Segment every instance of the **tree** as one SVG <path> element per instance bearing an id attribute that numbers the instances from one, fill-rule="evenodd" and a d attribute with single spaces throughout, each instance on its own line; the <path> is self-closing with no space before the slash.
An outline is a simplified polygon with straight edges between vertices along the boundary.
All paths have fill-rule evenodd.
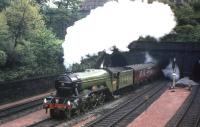
<path id="1" fill-rule="evenodd" d="M 0 0 L 0 11 L 1 11 L 7 7 L 10 3 L 11 0 Z"/>
<path id="2" fill-rule="evenodd" d="M 78 10 L 80 5 L 80 0 L 61 0 L 59 1 L 54 1 L 54 3 L 59 7 L 57 8 L 46 8 L 43 12 L 45 16 L 45 20 L 48 27 L 48 28 L 52 28 L 53 32 L 55 32 L 58 38 L 63 39 L 65 36 L 66 32 L 66 28 L 70 26 L 77 20 L 80 18 Z"/>
<path id="3" fill-rule="evenodd" d="M 145 36 L 147 37 L 139 37 L 138 41 L 147 42 L 156 42 L 157 41 L 156 38 L 149 36 Z"/>
<path id="4" fill-rule="evenodd" d="M 5 52 L 1 50 L 0 51 L 0 66 L 4 66 L 6 62 L 7 56 Z"/>
<path id="5" fill-rule="evenodd" d="M 173 33 L 170 33 L 170 34 L 166 36 L 161 39 L 163 41 L 175 41 L 182 42 L 189 41 L 187 42 L 195 41 L 199 41 L 200 39 L 200 15 L 198 7 L 199 7 L 199 4 L 194 4 L 193 2 L 190 4 L 185 4 L 178 6 L 177 5 L 174 9 L 175 14 L 177 18 L 178 24 L 175 28 Z"/>
<path id="6" fill-rule="evenodd" d="M 181 25 L 192 24 L 193 26 L 194 22 L 192 19 L 192 18 L 194 14 L 194 12 L 193 7 L 188 4 L 185 4 L 181 6 L 177 6 L 175 9 L 175 15 L 178 21 L 178 25 Z"/>
<path id="7" fill-rule="evenodd" d="M 39 4 L 40 5 L 44 4 L 48 1 L 50 0 L 32 0 L 35 2 Z"/>
<path id="8" fill-rule="evenodd" d="M 0 61 L 1 59 L 0 67 L 1 75 L 0 73 L 1 80 L 5 80 L 22 79 L 32 76 L 44 75 L 53 74 L 61 72 L 64 72 L 64 67 L 62 63 L 62 58 L 63 54 L 61 45 L 61 41 L 56 38 L 52 31 L 48 30 L 46 27 L 39 9 L 38 4 L 35 3 L 34 0 L 13 0 L 10 4 L 0 15 Z M 5 50 L 10 46 L 11 50 Z M 5 45 L 4 49 L 2 45 Z"/>
<path id="9" fill-rule="evenodd" d="M 38 35 L 37 36 L 39 30 L 45 27 L 42 17 L 39 13 L 39 10 L 37 6 L 30 0 L 13 0 L 15 1 L 11 1 L 10 6 L 5 9 L 5 14 L 7 18 L 7 25 L 9 26 L 8 31 L 9 29 L 9 39 L 10 45 L 9 50 L 7 53 L 8 56 L 7 63 L 6 65 L 12 67 L 10 66 L 21 64 L 23 63 L 23 58 L 24 56 L 21 49 L 24 49 L 27 45 L 32 46 L 29 44 L 25 44 L 32 42 Z"/>
<path id="10" fill-rule="evenodd" d="M 33 6 L 31 1 L 27 0 L 18 0 L 16 1 L 12 1 L 11 4 L 6 10 L 7 21 L 9 26 L 9 31 L 11 32 L 12 40 L 14 44 L 14 49 L 18 44 L 18 43 L 22 42 L 23 37 L 24 38 L 28 38 L 36 35 L 37 30 L 38 30 L 45 25 L 42 19 L 41 15 L 39 15 L 38 8 L 35 6 Z"/>
<path id="11" fill-rule="evenodd" d="M 9 26 L 7 24 L 7 19 L 3 11 L 2 13 L 1 11 L 0 16 L 0 29 L 1 27 L 0 32 L 0 48 L 4 47 L 3 46 L 3 43 L 8 40 L 9 33 L 8 28 L 9 30 Z"/>
<path id="12" fill-rule="evenodd" d="M 54 0 L 54 2 L 58 7 L 59 8 L 63 8 L 71 10 L 77 10 L 79 7 L 81 1 L 79 0 L 60 0 L 58 1 Z"/>

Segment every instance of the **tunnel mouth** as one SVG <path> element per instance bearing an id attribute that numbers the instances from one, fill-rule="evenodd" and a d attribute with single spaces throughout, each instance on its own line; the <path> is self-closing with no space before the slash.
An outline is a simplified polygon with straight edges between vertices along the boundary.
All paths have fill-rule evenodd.
<path id="1" fill-rule="evenodd" d="M 192 78 L 191 76 L 192 80 L 193 80 L 197 82 L 199 82 L 200 80 L 200 59 L 194 64 L 192 74 Z"/>

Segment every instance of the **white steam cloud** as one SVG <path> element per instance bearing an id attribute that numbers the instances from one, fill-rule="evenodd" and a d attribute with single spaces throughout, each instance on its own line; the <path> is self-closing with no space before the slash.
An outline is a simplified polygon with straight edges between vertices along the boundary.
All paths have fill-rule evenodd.
<path id="1" fill-rule="evenodd" d="M 174 15 L 169 5 L 157 2 L 154 2 L 150 4 L 141 1 L 118 0 L 118 2 L 114 1 L 107 2 L 103 7 L 99 7 L 91 11 L 90 15 L 78 21 L 72 26 L 67 29 L 67 34 L 65 38 L 65 42 L 63 43 L 64 53 L 64 63 L 66 67 L 74 63 L 79 63 L 82 57 L 88 54 L 93 54 L 103 50 L 108 50 L 110 47 L 115 46 L 122 50 L 126 50 L 129 43 L 137 39 L 141 36 L 145 37 L 146 35 L 152 36 L 158 39 L 163 36 L 171 32 L 174 27 L 175 27 L 176 23 Z"/>
<path id="2" fill-rule="evenodd" d="M 150 62 L 157 63 L 157 59 L 156 61 L 148 52 L 145 52 L 145 59 L 144 63 L 149 63 Z"/>
<path id="3" fill-rule="evenodd" d="M 172 62 L 171 60 L 168 66 L 166 66 L 166 68 L 162 70 L 163 73 L 165 77 L 170 79 L 173 80 L 173 71 L 172 66 Z M 175 72 L 174 73 L 176 74 L 175 78 L 176 82 L 180 77 L 180 73 L 179 68 L 177 64 L 175 64 Z"/>

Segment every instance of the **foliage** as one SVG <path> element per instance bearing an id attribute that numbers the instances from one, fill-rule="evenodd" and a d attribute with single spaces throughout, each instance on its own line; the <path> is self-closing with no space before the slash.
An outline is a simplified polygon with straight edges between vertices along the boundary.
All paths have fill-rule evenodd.
<path id="1" fill-rule="evenodd" d="M 200 4 L 198 4 L 195 2 L 196 3 L 189 4 L 185 4 L 177 6 L 174 7 L 174 10 L 177 20 L 178 23 L 173 32 L 167 35 L 162 38 L 161 37 L 161 41 L 170 41 L 175 42 L 173 41 L 182 42 L 189 42 L 193 41 L 196 42 L 200 41 L 200 15 L 199 10 L 198 8 Z"/>
<path id="2" fill-rule="evenodd" d="M 90 55 L 89 54 L 85 57 L 83 58 L 82 56 L 81 62 L 80 64 L 76 63 L 72 65 L 72 71 L 75 72 L 84 71 L 85 69 L 96 68 L 100 68 L 101 65 L 104 60 L 106 55 L 105 51 L 101 51 L 96 54 Z"/>
<path id="3" fill-rule="evenodd" d="M 32 0 L 35 2 L 39 4 L 43 4 L 49 0 Z"/>
<path id="4" fill-rule="evenodd" d="M 1 27 L 0 32 L 0 50 L 4 50 L 5 49 L 6 41 L 8 41 L 9 33 L 9 29 L 8 31 L 9 27 L 7 24 L 7 19 L 3 11 L 2 13 L 1 11 L 0 16 L 0 29 Z"/>
<path id="5" fill-rule="evenodd" d="M 0 29 L 1 27 L 0 32 L 0 38 L 3 42 L 4 41 L 8 38 L 8 28 L 9 28 L 7 24 L 7 19 L 4 13 L 2 13 L 4 12 L 0 13 Z"/>
<path id="6" fill-rule="evenodd" d="M 0 66 L 4 66 L 6 62 L 6 57 L 7 59 L 6 53 L 4 51 L 0 50 Z"/>
<path id="7" fill-rule="evenodd" d="M 180 25 L 193 24 L 192 19 L 191 19 L 194 13 L 194 11 L 192 7 L 190 5 L 186 4 L 186 5 L 179 6 L 175 8 L 175 14 L 178 21 L 178 25 Z"/>
<path id="8" fill-rule="evenodd" d="M 200 41 L 200 25 L 193 26 L 191 25 L 183 25 L 181 26 L 177 26 L 175 29 L 176 33 L 172 34 L 169 34 L 161 39 L 163 41 L 174 42 L 172 41 L 183 42 L 191 42 L 191 41 L 195 42 Z"/>
<path id="9" fill-rule="evenodd" d="M 82 56 L 81 63 L 82 64 L 78 64 L 76 63 L 72 65 L 72 70 L 73 72 L 84 71 L 85 69 L 94 68 L 95 68 L 96 62 L 97 64 L 97 60 L 100 58 L 98 56 L 100 55 L 90 55 L 88 54 L 87 56 L 83 58 Z"/>
<path id="10" fill-rule="evenodd" d="M 10 0 L 0 0 L 0 11 L 1 11 L 7 7 L 10 3 Z"/>
<path id="11" fill-rule="evenodd" d="M 44 21 L 37 4 L 31 0 L 12 0 L 9 6 L 5 10 L 0 13 L 0 61 L 1 59 L 0 68 L 0 79 L 1 81 L 18 79 L 22 79 L 34 76 L 45 75 L 50 75 L 64 72 L 65 70 L 63 64 L 62 65 L 63 59 L 62 61 L 63 52 L 61 46 L 62 41 L 58 40 L 53 33 L 53 32 L 47 29 Z"/>
<path id="12" fill-rule="evenodd" d="M 20 0 L 18 1 L 12 1 L 10 6 L 7 9 L 6 7 L 6 12 L 7 20 L 11 34 L 12 40 L 14 44 L 14 47 L 16 47 L 19 42 L 23 42 L 22 39 L 26 38 L 26 39 L 33 36 L 37 33 L 40 28 L 44 27 L 44 23 L 42 20 L 41 14 L 40 16 L 38 10 L 39 9 L 35 6 L 33 6 L 31 2 L 26 0 Z"/>
<path id="13" fill-rule="evenodd" d="M 54 1 L 54 5 L 55 3 L 57 6 L 57 8 L 54 8 L 46 7 L 43 11 L 45 17 L 45 21 L 47 25 L 48 28 L 52 28 L 53 32 L 55 32 L 57 36 L 58 37 L 62 39 L 65 37 L 66 32 L 66 28 L 72 25 L 76 20 L 80 19 L 79 13 L 78 11 L 80 4 L 80 0 L 61 0 L 59 1 Z"/>
<path id="14" fill-rule="evenodd" d="M 78 10 L 79 5 L 81 1 L 79 0 L 64 0 L 56 1 L 54 0 L 54 2 L 58 7 L 59 8 L 63 8 L 73 10 L 71 11 Z"/>
<path id="15" fill-rule="evenodd" d="M 49 30 L 45 29 L 41 31 L 40 32 L 40 37 L 37 38 L 36 42 L 38 41 L 41 43 L 36 43 L 33 45 L 35 49 L 36 47 L 37 49 L 34 53 L 36 57 L 37 55 L 36 62 L 37 60 L 39 65 L 38 72 L 39 72 L 43 73 L 41 68 L 44 68 L 50 66 L 54 67 L 51 69 L 55 71 L 56 71 L 58 65 L 62 67 L 62 70 L 64 70 L 63 64 L 62 66 L 63 61 L 62 56 L 63 58 L 63 52 L 61 46 L 62 42 L 56 39 L 54 34 L 52 34 Z M 45 56 L 44 54 L 45 52 Z M 56 61 L 58 62 L 55 62 Z"/>
<path id="16" fill-rule="evenodd" d="M 80 3 L 80 0 L 62 0 L 58 1 L 54 0 L 54 2 L 57 6 L 57 8 L 52 8 L 48 7 L 46 3 L 49 0 L 0 0 L 0 69 L 0 81 L 19 79 L 22 79 L 34 76 L 53 74 L 65 72 L 65 69 L 63 65 L 63 51 L 61 45 L 63 42 L 56 37 L 63 39 L 66 33 L 66 28 L 71 25 L 77 20 L 80 19 L 81 13 L 78 11 Z M 170 6 L 172 7 L 175 14 L 177 18 L 177 25 L 173 32 L 161 38 L 161 41 L 200 41 L 200 2 L 180 5 L 177 6 L 170 1 Z M 81 64 L 77 64 L 77 63 L 72 66 L 72 71 L 82 71 L 88 68 L 93 68 L 97 66 L 97 63 L 101 63 L 102 57 L 101 59 L 102 54 L 98 53 L 97 55 L 88 55 L 81 60 Z M 149 36 L 145 37 L 140 37 L 138 41 L 156 41 L 156 39 Z M 161 1 L 167 2 L 163 0 Z"/>
<path id="17" fill-rule="evenodd" d="M 144 37 L 139 37 L 138 41 L 140 41 L 145 42 L 143 41 L 148 42 L 156 42 L 157 41 L 154 37 L 148 36 Z"/>
<path id="18" fill-rule="evenodd" d="M 194 11 L 200 11 L 200 1 L 194 1 L 196 2 L 192 2 L 191 4 L 193 7 Z"/>

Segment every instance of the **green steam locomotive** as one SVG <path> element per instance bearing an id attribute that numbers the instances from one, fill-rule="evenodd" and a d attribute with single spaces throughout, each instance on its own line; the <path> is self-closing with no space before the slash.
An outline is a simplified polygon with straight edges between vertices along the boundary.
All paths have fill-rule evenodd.
<path id="1" fill-rule="evenodd" d="M 160 70 L 157 64 L 151 63 L 147 63 L 145 64 L 141 64 L 133 65 L 122 67 L 110 67 L 103 69 L 89 69 L 83 72 L 78 73 L 66 74 L 62 75 L 57 78 L 55 82 L 56 94 L 55 96 L 50 96 L 44 99 L 43 107 L 47 110 L 46 111 L 50 110 L 50 115 L 52 118 L 59 117 L 65 117 L 70 118 L 74 113 L 79 114 L 86 111 L 91 108 L 93 108 L 98 105 L 102 105 L 106 99 L 113 98 L 117 94 L 119 90 L 132 85 L 139 84 L 145 81 L 158 77 Z"/>

